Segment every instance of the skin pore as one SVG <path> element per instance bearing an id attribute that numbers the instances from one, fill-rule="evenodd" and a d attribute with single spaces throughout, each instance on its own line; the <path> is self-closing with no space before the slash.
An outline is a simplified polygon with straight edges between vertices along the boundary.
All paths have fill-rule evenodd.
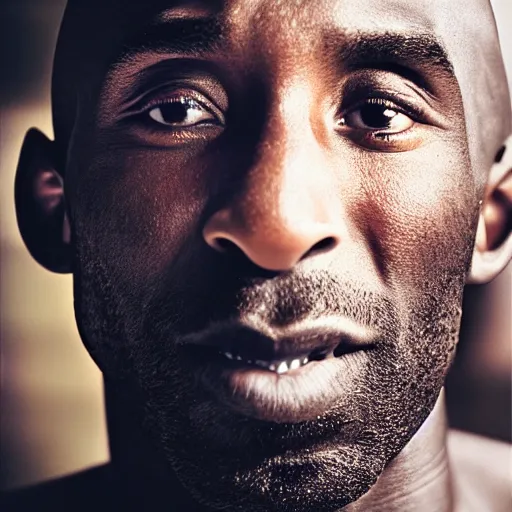
<path id="1" fill-rule="evenodd" d="M 177 2 L 156 0 L 148 2 L 69 3 L 57 50 L 54 89 L 55 144 L 45 153 L 47 180 L 62 197 L 54 215 L 59 228 L 51 263 L 26 232 L 24 238 L 35 257 L 54 270 L 74 272 L 77 323 L 83 340 L 105 377 L 107 394 L 126 424 L 112 420 L 120 442 L 113 441 L 113 462 L 120 458 L 134 480 L 154 479 L 159 498 L 172 503 L 194 500 L 209 510 L 271 511 L 454 510 L 444 439 L 446 430 L 441 390 L 457 344 L 463 289 L 470 271 L 486 178 L 500 145 L 511 130 L 509 114 L 503 115 L 503 102 L 509 105 L 492 14 L 486 1 L 435 0 L 379 2 L 372 0 Z M 326 346 L 336 356 L 281 374 L 248 366 L 234 372 L 225 354 L 271 362 L 306 353 L 310 359 Z M 482 21 L 475 33 L 472 13 L 476 8 Z M 473 51 L 479 44 L 489 48 L 491 57 Z M 482 113 L 497 121 L 481 126 Z M 94 25 L 95 38 L 85 37 Z"/>

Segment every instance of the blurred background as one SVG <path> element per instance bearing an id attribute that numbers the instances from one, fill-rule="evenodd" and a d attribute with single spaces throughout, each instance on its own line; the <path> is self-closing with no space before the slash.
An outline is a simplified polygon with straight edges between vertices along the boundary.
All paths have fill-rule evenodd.
<path id="1" fill-rule="evenodd" d="M 13 198 L 14 176 L 22 140 L 27 129 L 34 125 L 49 136 L 53 136 L 50 115 L 50 81 L 53 52 L 65 0 L 1 0 L 0 5 L 0 210 L 0 322 L 1 388 L 0 417 L 0 489 L 9 489 L 36 483 L 108 461 L 108 450 L 103 403 L 101 375 L 83 347 L 74 324 L 71 277 L 51 274 L 40 267 L 30 258 L 17 231 Z M 458 358 L 447 383 L 447 394 L 450 420 L 453 426 L 507 441 L 511 440 L 511 346 L 512 336 L 511 313 L 512 268 L 510 264 L 506 271 L 489 285 L 467 288 Z M 493 0 L 510 84 L 512 75 L 512 0 Z"/>

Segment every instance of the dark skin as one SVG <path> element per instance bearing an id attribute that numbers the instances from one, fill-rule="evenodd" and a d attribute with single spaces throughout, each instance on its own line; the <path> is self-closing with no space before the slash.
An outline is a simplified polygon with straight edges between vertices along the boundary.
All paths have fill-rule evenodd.
<path id="1" fill-rule="evenodd" d="M 485 186 L 497 152 L 510 131 L 509 101 L 491 15 L 486 2 L 477 2 L 485 19 L 480 39 L 493 53 L 492 84 L 475 75 L 471 83 L 483 93 L 475 97 L 467 83 L 481 57 L 468 60 L 461 41 L 475 41 L 463 19 L 452 30 L 453 2 L 359 2 L 327 0 L 323 2 L 146 2 L 121 9 L 115 0 L 95 10 L 70 5 L 58 52 L 54 86 L 55 144 L 32 131 L 26 139 L 17 182 L 18 219 L 27 245 L 39 262 L 54 270 L 74 272 L 77 322 L 85 344 L 103 372 L 111 395 L 145 438 L 143 458 L 161 482 L 163 500 L 193 500 L 209 509 L 252 510 L 370 510 L 373 505 L 390 511 L 408 491 L 406 466 L 438 475 L 426 488 L 440 500 L 435 510 L 451 510 L 446 463 L 440 393 L 457 343 L 463 287 L 469 279 L 479 283 L 495 276 L 510 258 L 510 171 L 502 165 Z M 410 509 L 431 511 L 432 504 L 410 488 Z M 97 36 L 84 45 L 80 32 L 92 12 Z M 497 119 L 488 130 L 476 122 L 476 110 Z M 429 415 L 431 419 L 422 446 L 413 437 Z"/>

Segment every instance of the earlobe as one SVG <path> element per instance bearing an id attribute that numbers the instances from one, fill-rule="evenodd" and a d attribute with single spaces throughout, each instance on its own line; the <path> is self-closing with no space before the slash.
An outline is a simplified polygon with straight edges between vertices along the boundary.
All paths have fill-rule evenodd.
<path id="1" fill-rule="evenodd" d="M 63 179 L 59 170 L 59 160 L 55 153 L 54 144 L 44 135 L 36 129 L 31 129 L 27 134 L 23 143 L 15 181 L 15 196 L 17 220 L 22 237 L 28 249 L 35 260 L 48 269 L 55 272 L 64 273 L 71 271 L 71 232 L 65 208 Z"/>
<path id="2" fill-rule="evenodd" d="M 484 200 L 481 206 L 471 269 L 468 279 L 468 284 L 483 284 L 493 279 L 504 269 L 512 257 L 512 136 L 510 136 L 498 153 L 490 174 Z"/>

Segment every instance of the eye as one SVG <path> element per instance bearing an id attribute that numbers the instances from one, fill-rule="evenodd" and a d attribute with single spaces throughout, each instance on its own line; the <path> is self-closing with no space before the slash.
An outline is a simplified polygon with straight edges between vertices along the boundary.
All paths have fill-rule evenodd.
<path id="1" fill-rule="evenodd" d="M 396 134 L 404 132 L 411 128 L 415 123 L 411 118 L 400 111 L 399 107 L 387 100 L 378 98 L 368 100 L 363 104 L 349 112 L 339 121 L 339 125 L 343 127 L 347 127 L 359 130 L 382 132 L 388 134 Z"/>
<path id="2" fill-rule="evenodd" d="M 197 100 L 191 97 L 183 95 L 179 95 L 164 99 L 161 103 L 151 106 L 146 112 L 152 120 L 160 124 L 177 128 L 184 128 L 191 127 L 203 124 L 220 124 L 219 119 L 211 109 Z"/>

